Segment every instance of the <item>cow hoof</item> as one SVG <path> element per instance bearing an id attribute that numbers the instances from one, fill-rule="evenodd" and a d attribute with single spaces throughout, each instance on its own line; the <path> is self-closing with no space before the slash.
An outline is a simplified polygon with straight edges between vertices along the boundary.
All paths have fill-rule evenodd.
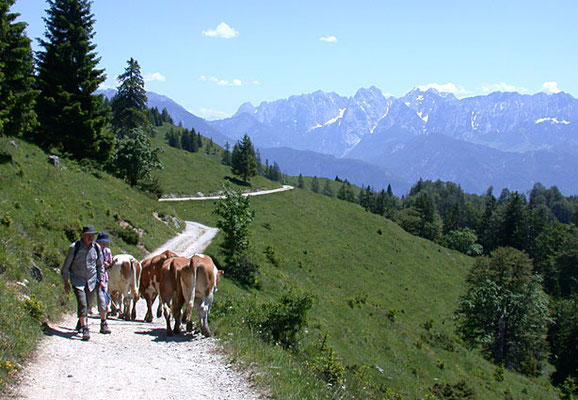
<path id="1" fill-rule="evenodd" d="M 148 323 L 151 323 L 152 321 L 152 317 L 147 317 L 149 316 L 145 317 L 144 321 Z"/>
<path id="2" fill-rule="evenodd" d="M 186 325 L 186 331 L 188 332 L 192 332 L 193 330 L 193 323 L 191 322 L 187 322 Z"/>
<path id="3" fill-rule="evenodd" d="M 171 336 L 173 336 L 173 331 L 171 330 L 167 330 L 166 335 L 170 337 Z"/>

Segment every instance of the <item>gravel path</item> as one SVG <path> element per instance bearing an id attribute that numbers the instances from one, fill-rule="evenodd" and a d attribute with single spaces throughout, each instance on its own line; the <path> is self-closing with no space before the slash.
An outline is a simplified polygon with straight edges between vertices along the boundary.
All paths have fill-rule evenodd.
<path id="1" fill-rule="evenodd" d="M 160 198 L 159 201 L 176 201 L 199 200 L 216 200 L 224 198 L 224 196 L 220 195 L 218 196 L 208 196 L 186 197 L 174 197 Z M 281 188 L 251 192 L 243 193 L 242 196 L 253 196 L 269 194 L 291 190 L 295 188 L 288 185 L 283 185 Z"/>
<path id="2" fill-rule="evenodd" d="M 109 320 L 112 335 L 99 334 L 100 319 L 89 317 L 91 340 L 84 343 L 73 330 L 77 321 L 76 315 L 66 314 L 61 321 L 48 327 L 45 337 L 40 341 L 37 352 L 30 364 L 24 369 L 19 386 L 14 389 L 11 399 L 36 399 L 41 400 L 66 398 L 95 400 L 100 399 L 168 399 L 245 400 L 266 398 L 250 382 L 246 375 L 232 369 L 216 338 L 205 338 L 199 334 L 183 334 L 166 338 L 164 318 L 155 318 L 151 324 L 143 322 L 146 309 L 146 303 L 142 300 L 137 303 L 137 321 Z M 216 233 L 215 229 L 188 221 L 185 231 L 154 252 L 170 249 L 185 257 L 204 250 Z"/>

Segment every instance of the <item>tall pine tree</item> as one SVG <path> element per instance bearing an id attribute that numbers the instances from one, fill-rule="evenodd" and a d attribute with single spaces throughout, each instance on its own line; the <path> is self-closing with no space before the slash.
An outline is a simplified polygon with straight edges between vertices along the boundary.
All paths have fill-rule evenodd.
<path id="1" fill-rule="evenodd" d="M 117 94 L 113 97 L 111 106 L 112 110 L 112 125 L 118 137 L 123 137 L 129 135 L 132 130 L 139 128 L 146 128 L 148 124 L 147 111 L 147 98 L 143 80 L 138 62 L 131 57 L 123 74 L 119 75 L 117 79 L 121 82 L 117 90 Z"/>
<path id="2" fill-rule="evenodd" d="M 37 142 L 46 147 L 55 147 L 77 159 L 88 158 L 99 160 L 107 160 L 111 154 L 114 142 L 114 136 L 104 130 L 108 119 L 109 109 L 103 107 L 103 96 L 93 94 L 105 78 L 104 70 L 96 68 L 99 60 L 95 52 L 96 45 L 92 43 L 94 18 L 90 10 L 90 2 L 86 0 L 48 0 L 49 7 L 47 11 L 45 39 L 38 41 L 43 49 L 37 53 L 37 85 L 40 92 L 35 109 L 38 115 L 39 126 L 34 137 Z"/>
<path id="3" fill-rule="evenodd" d="M 10 7 L 14 4 L 14 0 L 0 0 L 0 135 L 18 136 L 31 131 L 36 125 L 36 114 L 34 110 L 34 103 L 37 92 L 33 89 L 34 79 L 34 66 L 32 53 L 30 45 L 30 39 L 25 35 L 26 22 L 15 22 L 19 14 L 10 12 Z"/>
<path id="4" fill-rule="evenodd" d="M 257 165 L 254 148 L 248 135 L 246 133 L 242 140 L 235 145 L 232 154 L 232 173 L 241 177 L 244 182 L 248 182 L 249 178 L 257 175 Z"/>

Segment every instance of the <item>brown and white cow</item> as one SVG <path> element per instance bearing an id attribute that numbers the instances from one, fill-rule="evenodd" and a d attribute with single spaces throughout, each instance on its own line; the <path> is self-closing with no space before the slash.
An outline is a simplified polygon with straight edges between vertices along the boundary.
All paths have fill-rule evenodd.
<path id="1" fill-rule="evenodd" d="M 132 319 L 136 319 L 136 303 L 139 297 L 139 283 L 142 269 L 140 262 L 131 255 L 127 254 L 121 254 L 113 257 L 111 265 L 108 271 L 108 291 L 112 299 L 112 313 L 121 312 L 121 316 L 126 320 Z M 124 309 L 119 309 L 122 303 Z M 131 301 L 132 303 L 132 311 L 131 308 Z"/>
<path id="2" fill-rule="evenodd" d="M 145 259 L 141 261 L 142 269 L 139 292 L 141 297 L 145 299 L 147 303 L 147 312 L 145 318 L 145 322 L 152 322 L 153 318 L 152 310 L 152 306 L 159 292 L 159 288 L 161 279 L 161 269 L 164 262 L 169 258 L 178 257 L 177 254 L 169 250 L 166 250 L 161 253 Z M 162 313 L 162 306 L 160 302 L 157 311 L 157 317 L 160 317 Z"/>
<path id="3" fill-rule="evenodd" d="M 200 321 L 201 331 L 205 336 L 211 336 L 208 322 L 210 310 L 213 300 L 214 294 L 218 289 L 218 285 L 220 281 L 220 276 L 225 272 L 218 270 L 210 256 L 201 254 L 195 254 L 191 259 L 189 268 L 184 268 L 181 272 L 180 279 L 184 300 L 187 307 L 185 314 L 185 322 L 187 322 L 187 330 L 191 332 L 192 328 L 193 308 L 195 308 Z"/>
<path id="4" fill-rule="evenodd" d="M 180 332 L 181 318 L 181 312 L 184 301 L 180 281 L 180 275 L 183 268 L 187 267 L 190 263 L 190 259 L 185 257 L 172 257 L 163 262 L 160 272 L 159 299 L 159 306 L 162 307 L 164 316 L 166 321 L 166 330 L 167 336 L 171 336 Z M 171 314 L 174 319 L 174 328 L 171 328 Z"/>
<path id="5" fill-rule="evenodd" d="M 161 269 L 160 297 L 166 322 L 168 336 L 180 332 L 182 306 L 187 305 L 185 316 L 188 331 L 192 331 L 192 311 L 195 307 L 201 324 L 201 331 L 206 337 L 211 335 L 208 323 L 210 308 L 213 301 L 213 295 L 220 280 L 220 276 L 223 272 L 218 270 L 210 256 L 195 254 L 192 258 L 177 257 L 166 260 Z M 174 319 L 174 328 L 171 330 L 170 319 L 171 313 Z"/>

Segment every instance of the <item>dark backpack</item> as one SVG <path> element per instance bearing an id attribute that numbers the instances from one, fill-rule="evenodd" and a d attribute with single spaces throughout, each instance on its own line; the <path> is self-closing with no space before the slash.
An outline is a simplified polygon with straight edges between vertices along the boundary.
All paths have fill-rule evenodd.
<path id="1" fill-rule="evenodd" d="M 81 241 L 80 240 L 76 240 L 74 244 L 74 252 L 72 261 L 74 261 L 75 258 L 79 250 L 81 245 Z M 100 246 L 96 243 L 93 242 L 93 246 L 96 246 L 97 256 L 97 261 L 100 257 L 100 255 L 101 251 Z"/>

